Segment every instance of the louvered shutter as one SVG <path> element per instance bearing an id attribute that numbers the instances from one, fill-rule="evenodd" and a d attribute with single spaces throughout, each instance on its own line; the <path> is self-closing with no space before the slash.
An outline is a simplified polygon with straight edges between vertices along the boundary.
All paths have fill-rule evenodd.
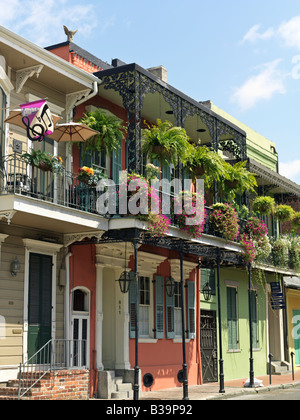
<path id="1" fill-rule="evenodd" d="M 234 350 L 238 349 L 238 344 L 237 321 L 237 292 L 235 288 L 229 287 L 227 289 L 227 311 L 228 333 L 228 346 L 229 350 Z"/>
<path id="2" fill-rule="evenodd" d="M 195 326 L 195 283 L 188 280 L 187 285 L 187 296 L 188 316 L 188 338 L 191 339 L 195 339 L 196 335 Z"/>
<path id="3" fill-rule="evenodd" d="M 169 297 L 167 293 L 165 293 L 166 299 L 166 334 L 168 339 L 171 339 L 175 338 L 174 318 L 174 314 L 175 298 L 174 296 L 170 297 Z"/>
<path id="4" fill-rule="evenodd" d="M 129 296 L 129 316 L 130 314 L 129 321 L 129 337 L 131 338 L 135 338 L 136 322 L 135 316 L 136 300 L 136 290 L 135 277 L 135 273 L 131 272 L 128 274 L 130 275 L 130 279 Z"/>
<path id="5" fill-rule="evenodd" d="M 163 277 L 159 276 L 155 276 L 155 320 L 156 338 L 159 339 L 163 339 L 164 337 L 164 303 L 163 282 Z"/>

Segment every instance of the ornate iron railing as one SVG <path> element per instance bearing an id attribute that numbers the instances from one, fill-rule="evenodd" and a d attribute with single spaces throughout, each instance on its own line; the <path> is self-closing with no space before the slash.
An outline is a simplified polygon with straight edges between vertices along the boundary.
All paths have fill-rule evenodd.
<path id="1" fill-rule="evenodd" d="M 64 170 L 60 173 L 47 172 L 37 167 L 29 165 L 16 154 L 13 154 L 2 159 L 2 163 L 0 171 L 0 194 L 17 194 L 79 210 L 91 213 L 96 213 L 96 189 L 88 186 L 79 181 L 76 174 L 71 173 Z"/>

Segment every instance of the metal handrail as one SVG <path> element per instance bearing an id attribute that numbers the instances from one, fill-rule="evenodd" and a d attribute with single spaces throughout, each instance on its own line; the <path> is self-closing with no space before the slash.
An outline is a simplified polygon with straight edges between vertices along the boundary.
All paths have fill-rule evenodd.
<path id="1" fill-rule="evenodd" d="M 55 339 L 51 339 L 37 352 L 25 362 L 20 364 L 19 369 L 19 374 L 18 397 L 19 400 L 31 390 L 47 373 L 62 370 L 77 369 L 86 368 L 88 359 L 87 350 L 87 341 L 74 339 L 73 340 Z"/>

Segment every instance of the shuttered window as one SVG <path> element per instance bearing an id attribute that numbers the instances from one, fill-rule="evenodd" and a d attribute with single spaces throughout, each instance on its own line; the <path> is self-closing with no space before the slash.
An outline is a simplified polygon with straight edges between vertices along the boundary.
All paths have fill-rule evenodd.
<path id="1" fill-rule="evenodd" d="M 164 286 L 163 281 L 164 281 L 163 277 L 159 276 L 155 276 L 155 337 L 158 339 L 163 339 L 164 337 L 164 292 L 163 294 Z"/>
<path id="2" fill-rule="evenodd" d="M 130 279 L 129 296 L 129 312 L 130 316 L 129 321 L 129 334 L 130 338 L 135 338 L 136 324 L 135 310 L 136 306 L 136 290 L 135 273 L 131 272 L 128 274 L 130 275 Z"/>
<path id="3" fill-rule="evenodd" d="M 167 339 L 171 339 L 175 338 L 175 330 L 174 326 L 175 324 L 174 315 L 175 299 L 175 295 L 171 297 L 165 292 L 166 306 L 166 331 Z"/>
<path id="4" fill-rule="evenodd" d="M 227 287 L 227 314 L 228 336 L 228 350 L 236 350 L 239 348 L 238 331 L 238 319 L 237 296 L 237 289 L 234 287 Z"/>
<path id="5" fill-rule="evenodd" d="M 195 283 L 188 280 L 187 285 L 187 306 L 188 312 L 187 310 L 188 328 L 188 338 L 191 339 L 195 339 L 196 335 L 195 324 Z"/>

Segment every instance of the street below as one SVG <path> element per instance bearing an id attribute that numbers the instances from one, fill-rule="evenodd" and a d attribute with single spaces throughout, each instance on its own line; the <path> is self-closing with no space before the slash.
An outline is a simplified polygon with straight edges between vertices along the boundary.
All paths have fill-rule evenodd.
<path id="1" fill-rule="evenodd" d="M 228 398 L 227 401 L 239 401 L 243 400 L 266 401 L 300 401 L 300 384 L 299 386 L 282 389 L 275 389 L 270 391 L 255 393 L 256 394 L 244 395 L 237 396 L 230 398 Z"/>

